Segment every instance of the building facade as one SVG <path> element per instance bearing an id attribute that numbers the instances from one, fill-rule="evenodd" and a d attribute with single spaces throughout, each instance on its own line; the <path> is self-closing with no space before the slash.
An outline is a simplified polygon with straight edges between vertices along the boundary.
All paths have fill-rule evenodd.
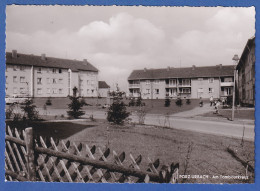
<path id="1" fill-rule="evenodd" d="M 252 37 L 252 38 L 248 40 L 237 66 L 238 80 L 238 86 L 237 84 L 239 95 L 239 101 L 241 105 L 245 105 L 254 106 L 255 104 L 255 37 Z"/>
<path id="2" fill-rule="evenodd" d="M 84 97 L 98 97 L 98 70 L 86 60 L 82 61 L 63 59 L 47 57 L 43 54 L 40 56 L 22 54 L 18 54 L 14 49 L 14 51 L 6 53 L 6 96 L 8 97 L 13 96 L 28 97 L 65 97 L 69 95 L 73 95 L 73 88 L 77 87 L 78 91 L 78 95 Z"/>
<path id="3" fill-rule="evenodd" d="M 199 67 L 194 66 L 185 68 L 174 68 L 170 67 L 163 69 L 152 69 L 134 70 L 130 75 L 128 79 L 129 89 L 129 96 L 138 97 L 141 93 L 142 99 L 165 99 L 165 97 L 176 98 L 178 97 L 195 99 L 198 98 L 209 98 L 213 95 L 213 98 L 219 98 L 224 97 L 231 96 L 233 92 L 234 78 L 234 66 L 230 65 L 226 66 L 219 65 L 215 66 Z"/>
<path id="4" fill-rule="evenodd" d="M 110 90 L 110 86 L 104 81 L 99 81 L 98 84 L 99 95 L 97 96 L 102 97 L 109 97 L 109 95 L 108 95 Z"/>

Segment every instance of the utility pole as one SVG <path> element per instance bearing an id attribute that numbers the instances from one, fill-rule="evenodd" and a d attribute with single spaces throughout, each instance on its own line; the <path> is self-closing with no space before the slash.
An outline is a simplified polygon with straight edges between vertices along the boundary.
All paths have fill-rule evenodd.
<path id="1" fill-rule="evenodd" d="M 233 122 L 234 118 L 234 114 L 235 100 L 235 88 L 236 74 L 236 67 L 238 63 L 239 59 L 238 55 L 233 55 L 235 56 L 231 59 L 233 60 L 235 64 L 234 69 L 234 78 L 233 82 L 234 80 L 233 85 L 233 93 L 232 108 L 232 115 L 231 119 Z"/>

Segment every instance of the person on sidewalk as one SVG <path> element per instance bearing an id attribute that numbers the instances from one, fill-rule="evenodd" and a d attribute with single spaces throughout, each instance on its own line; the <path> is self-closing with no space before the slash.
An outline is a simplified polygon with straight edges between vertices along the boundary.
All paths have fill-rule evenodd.
<path id="1" fill-rule="evenodd" d="M 215 106 L 216 112 L 216 114 L 220 114 L 219 109 L 220 104 L 220 100 L 218 99 Z"/>
<path id="2" fill-rule="evenodd" d="M 199 103 L 200 107 L 203 107 L 203 102 L 201 96 L 200 98 L 200 102 Z"/>
<path id="3" fill-rule="evenodd" d="M 213 97 L 212 95 L 210 98 L 210 106 L 214 105 L 213 104 L 213 100 L 214 102 Z"/>

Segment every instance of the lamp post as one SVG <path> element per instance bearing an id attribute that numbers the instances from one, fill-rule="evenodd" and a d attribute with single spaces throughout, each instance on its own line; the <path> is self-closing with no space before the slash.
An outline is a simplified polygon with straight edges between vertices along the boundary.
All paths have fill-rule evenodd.
<path id="1" fill-rule="evenodd" d="M 237 54 L 231 59 L 233 60 L 235 65 L 234 68 L 234 79 L 233 88 L 233 92 L 232 107 L 232 117 L 231 119 L 233 122 L 234 118 L 234 114 L 235 100 L 235 88 L 236 74 L 236 67 L 239 60 L 239 58 Z"/>

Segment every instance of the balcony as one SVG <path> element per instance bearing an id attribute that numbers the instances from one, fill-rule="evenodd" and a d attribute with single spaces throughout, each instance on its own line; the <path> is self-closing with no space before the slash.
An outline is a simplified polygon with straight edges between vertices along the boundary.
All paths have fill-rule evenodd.
<path id="1" fill-rule="evenodd" d="M 178 87 L 191 87 L 191 84 L 189 83 L 180 83 L 179 82 Z"/>
<path id="2" fill-rule="evenodd" d="M 129 88 L 140 88 L 140 84 L 129 84 Z"/>
<path id="3" fill-rule="evenodd" d="M 232 86 L 234 85 L 234 82 L 221 82 L 221 84 L 219 84 L 223 87 Z"/>
<path id="4" fill-rule="evenodd" d="M 166 88 L 176 88 L 177 86 L 177 84 L 166 84 Z"/>

